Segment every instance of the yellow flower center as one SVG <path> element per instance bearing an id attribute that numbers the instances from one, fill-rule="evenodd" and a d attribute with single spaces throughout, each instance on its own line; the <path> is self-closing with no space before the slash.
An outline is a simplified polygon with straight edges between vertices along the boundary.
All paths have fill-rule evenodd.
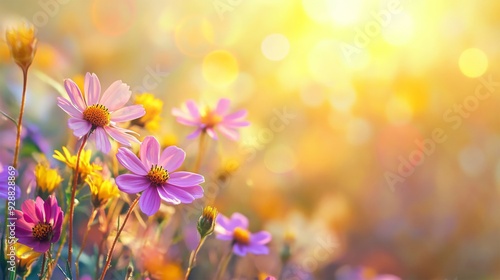
<path id="1" fill-rule="evenodd" d="M 148 179 L 152 182 L 153 185 L 159 186 L 165 183 L 169 179 L 169 175 L 167 171 L 162 166 L 154 165 L 148 173 L 147 175 Z"/>
<path id="2" fill-rule="evenodd" d="M 205 109 L 200 112 L 201 120 L 202 123 L 206 125 L 206 127 L 210 128 L 213 127 L 222 121 L 222 117 L 217 114 L 208 107 L 205 108 Z"/>
<path id="3" fill-rule="evenodd" d="M 108 125 L 110 121 L 110 114 L 108 109 L 104 106 L 99 104 L 95 104 L 86 108 L 83 114 L 84 119 L 90 122 L 93 126 L 94 127 L 102 127 Z"/>
<path id="4" fill-rule="evenodd" d="M 238 227 L 234 229 L 233 236 L 234 240 L 238 243 L 243 244 L 249 244 L 250 240 L 250 232 L 240 227 Z"/>
<path id="5" fill-rule="evenodd" d="M 40 222 L 32 228 L 32 232 L 33 238 L 34 238 L 39 241 L 46 241 L 51 238 L 53 230 L 52 225 L 51 225 L 47 223 L 42 223 Z"/>

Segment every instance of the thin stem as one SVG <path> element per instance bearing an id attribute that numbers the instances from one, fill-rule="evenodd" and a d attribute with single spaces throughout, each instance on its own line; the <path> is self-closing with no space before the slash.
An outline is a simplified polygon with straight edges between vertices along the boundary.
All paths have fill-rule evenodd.
<path id="1" fill-rule="evenodd" d="M 44 253 L 43 256 L 42 266 L 40 274 L 40 280 L 43 278 L 45 267 L 46 263 L 46 259 L 47 253 Z"/>
<path id="2" fill-rule="evenodd" d="M 139 201 L 140 195 L 134 200 L 134 201 L 130 207 L 122 224 L 117 234 L 107 255 L 107 260 L 100 278 L 102 280 L 104 279 L 106 273 L 111 261 L 113 252 L 118 239 L 125 226 L 128 219 L 133 210 Z"/>
<path id="3" fill-rule="evenodd" d="M 195 262 L 196 262 L 196 257 L 206 238 L 206 236 L 201 238 L 199 243 L 197 247 L 191 254 L 189 261 L 189 265 L 185 276 L 185 280 L 187 280 L 193 267 Z"/>
<path id="4" fill-rule="evenodd" d="M 23 88 L 21 104 L 20 112 L 19 117 L 17 123 L 17 133 L 15 150 L 13 163 L 13 167 L 17 169 L 18 159 L 20 147 L 21 133 L 22 127 L 22 123 L 24 112 L 26 94 L 27 80 L 27 73 L 28 69 L 26 68 L 27 69 L 23 69 Z"/>
<path id="5" fill-rule="evenodd" d="M 68 253 L 68 263 L 69 269 L 71 269 L 72 261 L 72 251 L 73 229 L 73 225 L 74 207 L 74 203 L 76 191 L 77 181 L 79 176 L 78 171 L 79 173 L 79 169 L 80 159 L 81 153 L 86 143 L 88 136 L 88 134 L 86 134 L 83 139 L 82 143 L 79 149 L 77 156 L 77 160 L 74 173 L 73 180 L 72 190 L 70 203 L 69 216 L 69 230 Z"/>
<path id="6" fill-rule="evenodd" d="M 8 119 L 13 122 L 16 127 L 17 127 L 17 121 L 13 118 L 11 117 L 6 113 L 0 110 L 0 114 L 1 114 Z"/>
<path id="7" fill-rule="evenodd" d="M 66 227 L 68 223 L 69 217 L 68 215 L 65 215 L 62 226 L 61 235 L 61 241 L 57 252 L 56 253 L 55 259 L 51 262 L 54 264 L 50 270 L 49 269 L 48 277 L 49 280 L 51 275 L 52 275 L 53 271 L 57 265 L 58 260 L 62 252 L 63 247 L 66 242 L 67 236 L 66 231 Z"/>
<path id="8" fill-rule="evenodd" d="M 21 139 L 22 119 L 23 121 L 24 110 L 26 97 L 27 79 L 27 75 L 29 66 L 25 68 L 22 68 L 23 74 L 23 87 L 21 104 L 19 116 L 17 123 L 17 133 L 15 149 L 14 155 L 13 164 L 14 169 L 17 169 L 19 152 L 20 149 Z M 1 241 L 7 243 L 7 240 L 10 236 L 10 232 L 8 229 L 8 224 L 9 223 L 5 222 L 5 227 L 4 226 L 5 234 L 5 240 Z M 5 202 L 5 221 L 7 221 L 8 217 L 8 199 Z"/>
<path id="9" fill-rule="evenodd" d="M 231 247 L 227 255 L 221 261 L 216 278 L 214 279 L 219 280 L 220 280 L 224 274 L 226 270 L 230 260 L 232 256 L 232 251 L 233 253 L 232 247 Z"/>
<path id="10" fill-rule="evenodd" d="M 201 136 L 200 134 L 200 139 L 198 153 L 195 164 L 194 168 L 194 172 L 197 173 L 201 164 L 202 158 L 204 154 L 205 146 L 206 131 L 202 131 Z"/>
<path id="11" fill-rule="evenodd" d="M 75 261 L 76 272 L 76 276 L 77 280 L 79 280 L 79 259 L 85 247 L 87 239 L 89 233 L 93 222 L 97 214 L 98 210 L 98 208 L 95 208 L 92 213 L 89 219 L 87 226 L 87 230 L 84 236 L 80 250 Z"/>

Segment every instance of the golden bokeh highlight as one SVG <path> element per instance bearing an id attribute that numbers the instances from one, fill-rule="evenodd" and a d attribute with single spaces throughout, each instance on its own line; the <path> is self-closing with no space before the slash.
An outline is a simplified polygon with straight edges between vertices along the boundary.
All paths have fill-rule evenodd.
<path id="1" fill-rule="evenodd" d="M 200 56 L 206 54 L 210 49 L 214 41 L 214 30 L 210 21 L 200 16 L 190 16 L 182 19 L 176 27 L 174 35 L 176 45 L 181 52 L 189 56 Z"/>
<path id="2" fill-rule="evenodd" d="M 92 21 L 97 29 L 103 34 L 113 36 L 118 36 L 128 31 L 132 26 L 136 18 L 137 13 L 135 0 L 93 0 L 91 8 L 91 13 Z"/>
<path id="3" fill-rule="evenodd" d="M 476 48 L 470 48 L 462 52 L 459 59 L 459 67 L 462 73 L 466 76 L 471 78 L 475 78 L 480 76 L 484 74 L 488 67 L 488 58 L 485 53 L 481 50 Z"/>
<path id="4" fill-rule="evenodd" d="M 218 86 L 226 86 L 233 82 L 237 78 L 238 74 L 238 64 L 237 60 L 234 55 L 229 52 L 225 50 L 217 50 L 212 52 L 205 56 L 202 67 L 203 75 L 206 81 L 213 85 Z"/>

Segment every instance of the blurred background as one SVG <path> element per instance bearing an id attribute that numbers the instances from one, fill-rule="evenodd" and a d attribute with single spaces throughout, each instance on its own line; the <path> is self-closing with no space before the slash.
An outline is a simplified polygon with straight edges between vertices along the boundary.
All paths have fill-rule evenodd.
<path id="1" fill-rule="evenodd" d="M 232 110 L 248 109 L 251 126 L 241 129 L 242 138 L 238 143 L 223 139 L 211 142 L 201 171 L 208 179 L 226 174 L 229 178 L 217 192 L 214 203 L 223 214 L 241 212 L 250 218 L 252 231 L 265 229 L 273 233 L 272 254 L 266 257 L 250 257 L 238 264 L 234 270 L 235 279 L 244 279 L 256 271 L 277 275 L 286 245 L 291 243 L 289 269 L 297 271 L 282 279 L 379 279 L 375 275 L 391 274 L 406 279 L 500 279 L 500 136 L 498 110 L 500 103 L 500 72 L 496 63 L 500 58 L 500 2 L 491 0 L 471 1 L 349 0 L 241 0 L 173 1 L 95 0 L 91 1 L 41 0 L 37 1 L 1 1 L 0 15 L 2 30 L 23 19 L 34 24 L 39 42 L 37 53 L 29 75 L 25 122 L 33 126 L 34 146 L 51 158 L 54 149 L 60 150 L 72 136 L 66 125 L 67 116 L 55 104 L 64 78 L 71 78 L 83 84 L 83 74 L 94 71 L 98 76 L 104 89 L 118 78 L 130 85 L 133 94 L 150 93 L 163 101 L 160 125 L 141 131 L 141 136 L 156 135 L 164 145 L 175 144 L 187 150 L 189 162 L 194 161 L 199 141 L 185 139 L 192 129 L 176 123 L 169 111 L 189 99 L 212 105 L 221 97 L 232 99 Z M 23 76 L 11 59 L 4 37 L 0 45 L 0 109 L 17 117 Z M 1 119 L 0 161 L 8 163 L 14 142 L 7 136 L 16 132 L 9 120 Z"/>

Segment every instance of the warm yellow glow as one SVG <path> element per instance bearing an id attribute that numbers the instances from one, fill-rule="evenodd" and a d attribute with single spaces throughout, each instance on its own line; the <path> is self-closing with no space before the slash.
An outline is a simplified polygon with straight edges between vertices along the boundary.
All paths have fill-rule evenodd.
<path id="1" fill-rule="evenodd" d="M 482 50 L 475 48 L 469 48 L 463 52 L 460 56 L 459 61 L 459 66 L 462 73 L 468 77 L 473 78 L 478 77 L 484 74 L 488 67 L 488 59 L 486 55 Z"/>
<path id="2" fill-rule="evenodd" d="M 264 39 L 261 46 L 264 56 L 269 59 L 275 61 L 281 60 L 286 57 L 288 53 L 290 48 L 290 44 L 286 36 L 279 34 L 271 34 Z"/>
<path id="3" fill-rule="evenodd" d="M 218 86 L 225 86 L 233 82 L 236 78 L 238 74 L 238 63 L 235 57 L 230 52 L 223 50 L 218 50 L 208 54 L 203 61 L 203 75 L 206 81 L 213 85 Z"/>

